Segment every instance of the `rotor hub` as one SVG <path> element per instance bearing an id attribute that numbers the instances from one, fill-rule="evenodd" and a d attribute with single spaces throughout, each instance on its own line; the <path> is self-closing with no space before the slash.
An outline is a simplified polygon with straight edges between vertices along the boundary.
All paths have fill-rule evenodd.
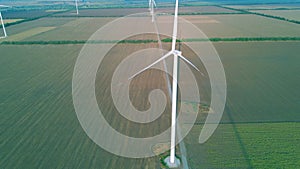
<path id="1" fill-rule="evenodd" d="M 173 50 L 174 54 L 178 55 L 182 55 L 182 52 L 178 50 L 174 50 L 174 52 Z"/>

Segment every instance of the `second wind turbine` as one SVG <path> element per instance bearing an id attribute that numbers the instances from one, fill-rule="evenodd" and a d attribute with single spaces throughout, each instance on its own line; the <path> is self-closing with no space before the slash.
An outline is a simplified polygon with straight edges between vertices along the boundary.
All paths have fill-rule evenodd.
<path id="1" fill-rule="evenodd" d="M 75 4 L 76 12 L 77 16 L 79 14 L 78 5 L 78 0 L 75 0 Z"/>
<path id="2" fill-rule="evenodd" d="M 1 10 L 0 12 L 0 19 L 3 31 L 4 35 L 5 36 L 0 37 L 0 39 L 5 38 L 7 37 L 7 33 L 5 27 L 5 26 L 2 15 Z M 0 5 L 0 9 L 1 7 L 5 8 L 8 8 L 9 6 L 4 5 Z"/>
<path id="3" fill-rule="evenodd" d="M 156 7 L 156 3 L 155 0 L 149 0 L 149 8 L 150 14 L 152 17 L 152 22 L 154 22 L 154 7 Z"/>

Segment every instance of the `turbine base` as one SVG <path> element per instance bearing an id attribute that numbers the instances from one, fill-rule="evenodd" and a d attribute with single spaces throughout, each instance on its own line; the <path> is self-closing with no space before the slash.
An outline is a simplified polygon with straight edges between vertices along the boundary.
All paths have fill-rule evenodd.
<path id="1" fill-rule="evenodd" d="M 175 162 L 173 163 L 170 162 L 170 156 L 169 156 L 165 158 L 164 161 L 167 166 L 167 167 L 172 168 L 178 168 L 180 165 L 180 161 L 176 156 L 175 158 Z"/>

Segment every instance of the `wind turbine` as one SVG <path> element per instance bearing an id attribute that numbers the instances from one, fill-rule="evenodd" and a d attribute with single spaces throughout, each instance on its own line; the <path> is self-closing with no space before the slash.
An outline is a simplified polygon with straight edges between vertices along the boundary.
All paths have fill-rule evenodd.
<path id="1" fill-rule="evenodd" d="M 3 20 L 3 19 L 1 11 L 0 12 L 0 17 L 1 23 L 3 30 L 4 36 L 2 37 L 0 37 L 0 39 L 8 37 L 7 36 L 7 35 L 5 27 Z M 0 5 L 0 9 L 2 7 L 8 8 L 10 6 Z"/>
<path id="2" fill-rule="evenodd" d="M 75 0 L 75 4 L 76 12 L 77 16 L 79 14 L 78 7 L 78 0 Z"/>
<path id="3" fill-rule="evenodd" d="M 154 22 L 154 7 L 156 7 L 156 3 L 155 0 L 149 0 L 149 8 L 150 14 L 152 17 L 152 22 Z"/>
<path id="4" fill-rule="evenodd" d="M 176 0 L 175 9 L 174 21 L 173 25 L 172 46 L 170 51 L 159 59 L 154 62 L 145 68 L 135 74 L 129 78 L 129 80 L 133 78 L 139 74 L 150 68 L 154 65 L 161 61 L 162 61 L 169 57 L 173 55 L 173 70 L 172 91 L 172 107 L 171 128 L 171 136 L 170 157 L 170 163 L 176 166 L 175 161 L 175 146 L 176 140 L 175 142 L 176 136 L 175 138 L 176 130 L 176 123 L 177 103 L 177 88 L 178 68 L 178 64 L 179 58 L 180 58 L 189 64 L 198 71 L 200 72 L 198 68 L 194 65 L 187 59 L 183 56 L 181 51 L 177 50 L 176 49 L 177 32 L 178 26 L 178 0 Z"/>

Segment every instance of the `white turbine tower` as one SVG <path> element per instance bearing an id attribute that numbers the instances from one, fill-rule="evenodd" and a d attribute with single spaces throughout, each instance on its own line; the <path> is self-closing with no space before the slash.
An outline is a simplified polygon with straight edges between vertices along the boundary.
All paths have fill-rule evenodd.
<path id="1" fill-rule="evenodd" d="M 0 17 L 1 23 L 3 30 L 4 36 L 2 37 L 0 37 L 0 39 L 8 37 L 7 36 L 7 35 L 4 22 L 3 19 L 1 11 L 0 12 Z M 10 6 L 0 5 L 0 9 L 2 7 L 7 8 Z"/>
<path id="2" fill-rule="evenodd" d="M 176 131 L 176 123 L 177 103 L 177 88 L 178 68 L 178 58 L 180 58 L 189 64 L 193 67 L 198 71 L 199 71 L 199 69 L 183 56 L 181 51 L 177 50 L 176 49 L 177 32 L 178 26 L 178 0 L 176 0 L 175 9 L 174 22 L 173 29 L 172 42 L 172 46 L 171 51 L 170 51 L 159 59 L 154 62 L 145 68 L 135 74 L 128 79 L 130 79 L 134 78 L 134 77 L 148 69 L 159 62 L 162 61 L 170 56 L 174 55 L 173 62 L 173 71 L 172 92 L 172 108 L 171 129 L 171 137 L 170 156 L 170 163 L 176 166 L 175 161 L 175 153 L 176 135 L 175 137 Z M 149 3 L 150 5 L 150 0 Z"/>
<path id="3" fill-rule="evenodd" d="M 75 4 L 76 12 L 77 16 L 79 14 L 78 7 L 78 0 L 75 0 Z"/>
<path id="4" fill-rule="evenodd" d="M 154 7 L 156 7 L 156 3 L 155 0 L 149 0 L 149 8 L 150 14 L 152 17 L 152 22 L 154 22 Z"/>

